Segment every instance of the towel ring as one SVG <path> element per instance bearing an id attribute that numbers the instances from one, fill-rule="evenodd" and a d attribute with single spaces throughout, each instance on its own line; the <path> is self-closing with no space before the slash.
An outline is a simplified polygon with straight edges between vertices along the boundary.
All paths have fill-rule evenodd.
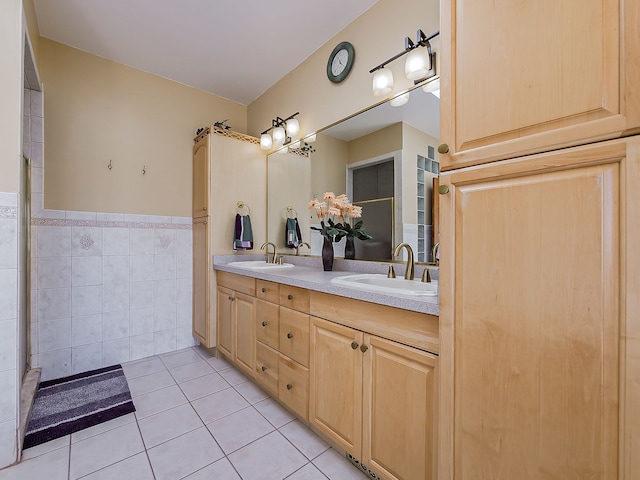
<path id="1" fill-rule="evenodd" d="M 250 214 L 250 210 L 249 206 L 242 201 L 238 201 L 237 204 L 237 208 L 240 209 L 246 208 L 248 214 Z"/>
<path id="2" fill-rule="evenodd" d="M 293 208 L 289 206 L 286 208 L 286 212 L 287 218 L 296 218 L 297 216 L 297 211 Z M 289 216 L 292 215 L 294 216 Z"/>

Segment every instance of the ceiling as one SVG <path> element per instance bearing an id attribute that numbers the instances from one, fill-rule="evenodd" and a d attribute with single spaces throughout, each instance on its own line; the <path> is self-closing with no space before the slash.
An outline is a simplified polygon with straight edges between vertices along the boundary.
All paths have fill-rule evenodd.
<path id="1" fill-rule="evenodd" d="M 216 95 L 247 106 L 373 5 L 378 0 L 326 0 L 311 2 L 296 0 L 68 0 L 34 0 L 40 33 L 43 37 Z"/>

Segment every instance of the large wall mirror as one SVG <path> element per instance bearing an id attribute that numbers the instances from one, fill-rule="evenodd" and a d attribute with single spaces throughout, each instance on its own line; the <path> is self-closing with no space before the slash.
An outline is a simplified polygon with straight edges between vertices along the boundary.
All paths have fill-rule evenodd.
<path id="1" fill-rule="evenodd" d="M 437 219 L 433 218 L 433 186 L 439 175 L 439 160 L 437 151 L 439 131 L 439 100 L 436 95 L 424 91 L 421 84 L 410 91 L 408 104 L 394 107 L 387 101 L 375 106 L 319 131 L 310 153 L 295 151 L 270 154 L 268 158 L 268 238 L 276 244 L 279 251 L 296 251 L 287 247 L 287 222 L 291 228 L 293 218 L 297 220 L 303 240 L 311 245 L 311 252 L 305 248 L 300 253 L 320 255 L 322 243 L 321 235 L 309 227 L 318 225 L 317 217 L 306 208 L 312 198 L 322 199 L 325 192 L 346 193 L 353 203 L 363 207 L 363 227 L 374 239 L 366 241 L 356 240 L 356 260 L 390 260 L 393 247 L 402 242 L 410 243 L 417 262 L 430 262 L 432 246 L 437 241 Z M 337 258 L 344 255 L 344 239 L 334 247 Z M 428 83 L 440 80 L 431 78 Z"/>

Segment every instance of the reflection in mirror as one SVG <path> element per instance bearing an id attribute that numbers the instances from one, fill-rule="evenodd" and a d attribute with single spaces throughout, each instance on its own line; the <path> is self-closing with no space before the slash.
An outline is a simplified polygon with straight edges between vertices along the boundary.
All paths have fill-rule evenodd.
<path id="1" fill-rule="evenodd" d="M 306 207 L 312 198 L 322 199 L 324 192 L 345 193 L 356 204 L 363 207 L 363 227 L 374 239 L 367 241 L 356 240 L 356 260 L 390 260 L 392 247 L 402 242 L 410 243 L 417 261 L 429 263 L 432 244 L 438 241 L 437 231 L 432 222 L 433 182 L 439 176 L 439 159 L 437 151 L 439 128 L 439 98 L 418 86 L 411 91 L 409 102 L 401 107 L 393 107 L 385 102 L 320 131 L 311 153 L 274 153 L 268 156 L 268 238 L 276 243 L 280 251 L 287 251 L 286 240 L 287 218 L 294 214 L 299 223 L 302 239 L 311 245 L 311 254 L 320 256 L 322 236 L 309 228 L 320 223 Z M 335 245 L 335 256 L 344 256 L 344 239 Z"/>

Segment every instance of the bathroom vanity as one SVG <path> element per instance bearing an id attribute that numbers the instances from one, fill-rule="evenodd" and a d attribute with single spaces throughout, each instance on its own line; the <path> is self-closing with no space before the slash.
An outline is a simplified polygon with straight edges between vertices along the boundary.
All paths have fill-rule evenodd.
<path id="1" fill-rule="evenodd" d="M 241 270 L 222 264 L 214 264 L 217 279 L 218 351 L 306 424 L 347 456 L 367 474 L 371 471 L 383 479 L 435 479 L 438 355 L 439 351 L 437 297 L 426 300 L 404 298 L 365 292 L 332 284 L 330 279 L 350 272 L 323 272 L 316 268 L 300 266 L 270 272 Z"/>

